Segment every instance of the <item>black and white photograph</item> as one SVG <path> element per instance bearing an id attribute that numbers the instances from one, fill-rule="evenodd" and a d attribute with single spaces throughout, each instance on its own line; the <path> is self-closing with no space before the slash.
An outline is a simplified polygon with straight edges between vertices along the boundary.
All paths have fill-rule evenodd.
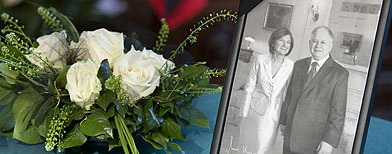
<path id="1" fill-rule="evenodd" d="M 383 0 L 264 0 L 247 13 L 239 47 L 238 56 L 234 68 L 233 79 L 228 100 L 228 106 L 223 126 L 219 149 L 219 154 L 351 154 L 353 149 L 364 100 L 365 92 L 374 51 L 382 8 Z"/>

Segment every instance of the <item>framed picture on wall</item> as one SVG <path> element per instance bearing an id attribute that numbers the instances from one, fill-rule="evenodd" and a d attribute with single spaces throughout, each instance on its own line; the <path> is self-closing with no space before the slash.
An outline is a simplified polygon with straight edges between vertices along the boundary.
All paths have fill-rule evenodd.
<path id="1" fill-rule="evenodd" d="M 283 27 L 289 28 L 291 20 L 293 6 L 291 5 L 275 3 L 270 2 L 267 7 L 265 19 L 264 24 L 264 28 L 271 30 L 274 30 L 278 28 Z"/>
<path id="2" fill-rule="evenodd" d="M 343 32 L 342 34 L 343 34 L 342 38 L 341 47 L 345 49 L 345 54 L 353 55 L 359 50 L 362 40 L 362 35 L 360 34 L 356 34 Z"/>
<path id="3" fill-rule="evenodd" d="M 367 126 L 369 121 L 372 96 L 381 53 L 385 44 L 386 35 L 389 28 L 388 17 L 390 9 L 391 0 L 383 0 L 368 2 L 360 0 L 352 0 L 354 5 L 365 6 L 382 6 L 372 8 L 371 15 L 364 16 L 362 11 L 354 11 L 347 17 L 347 9 L 341 9 L 349 4 L 340 0 L 304 0 L 300 1 L 264 0 L 248 1 L 241 1 L 238 21 L 230 57 L 215 130 L 211 154 L 271 154 L 294 153 L 319 153 L 358 154 L 363 152 Z M 345 49 L 352 50 L 348 53 L 359 52 L 370 59 L 361 58 L 365 66 L 359 67 L 342 63 L 336 59 Z M 261 47 L 252 54 L 249 63 L 242 62 L 240 55 L 247 51 L 242 50 L 241 46 L 246 46 L 245 36 L 251 36 Z M 315 15 L 318 20 L 314 20 Z"/>

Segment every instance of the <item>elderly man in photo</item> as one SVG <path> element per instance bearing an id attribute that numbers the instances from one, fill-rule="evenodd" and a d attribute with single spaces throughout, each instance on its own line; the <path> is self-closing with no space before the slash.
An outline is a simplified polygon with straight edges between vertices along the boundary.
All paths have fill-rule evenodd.
<path id="1" fill-rule="evenodd" d="M 347 70 L 332 59 L 330 54 L 333 44 L 333 32 L 327 27 L 321 26 L 313 29 L 309 42 L 310 50 L 312 57 L 301 59 L 295 62 L 293 72 L 283 105 L 281 111 L 280 120 L 284 133 L 284 141 L 283 150 L 284 154 L 328 154 L 332 153 L 333 148 L 337 148 L 341 137 L 346 113 L 347 92 L 348 78 L 349 74 Z"/>

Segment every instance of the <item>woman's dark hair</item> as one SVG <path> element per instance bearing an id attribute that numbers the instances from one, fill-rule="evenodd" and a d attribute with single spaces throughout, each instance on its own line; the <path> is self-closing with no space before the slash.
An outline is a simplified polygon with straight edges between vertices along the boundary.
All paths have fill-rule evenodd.
<path id="1" fill-rule="evenodd" d="M 270 53 L 274 54 L 272 53 L 275 51 L 272 51 L 272 47 L 277 40 L 287 35 L 289 35 L 291 39 L 290 48 L 288 52 L 285 56 L 288 56 L 291 52 L 293 48 L 294 44 L 294 40 L 291 31 L 286 28 L 280 28 L 276 29 L 271 35 L 268 43 Z"/>

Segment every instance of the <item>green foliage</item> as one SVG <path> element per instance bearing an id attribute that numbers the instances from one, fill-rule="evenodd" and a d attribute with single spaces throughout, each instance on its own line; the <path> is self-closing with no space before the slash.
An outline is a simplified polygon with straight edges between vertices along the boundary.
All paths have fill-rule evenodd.
<path id="1" fill-rule="evenodd" d="M 116 147 L 120 147 L 121 145 L 119 143 L 119 139 L 108 139 L 109 141 L 109 150 L 107 151 L 110 151 L 114 148 Z"/>
<path id="2" fill-rule="evenodd" d="M 138 37 L 139 36 L 135 33 L 132 33 L 131 36 L 126 36 L 124 39 L 124 43 L 125 51 L 130 51 L 132 47 L 137 50 L 141 51 L 146 47 L 137 39 Z"/>
<path id="3" fill-rule="evenodd" d="M 33 144 L 45 141 L 45 148 L 50 151 L 56 148 L 60 151 L 66 148 L 84 145 L 88 137 L 96 137 L 102 139 L 109 139 L 109 150 L 121 145 L 125 153 L 139 154 L 133 136 L 140 136 L 154 147 L 170 154 L 169 147 L 181 151 L 181 147 L 173 141 L 178 140 L 186 140 L 182 135 L 180 122 L 186 127 L 191 124 L 202 127 L 209 127 L 209 122 L 205 115 L 196 108 L 191 105 L 192 99 L 202 94 L 220 92 L 223 88 L 210 85 L 209 80 L 213 77 L 225 76 L 226 70 L 214 69 L 207 68 L 203 62 L 190 65 L 185 65 L 173 70 L 161 71 L 160 84 L 152 94 L 135 101 L 131 101 L 129 94 L 122 89 L 122 81 L 121 76 L 114 76 L 107 59 L 101 62 L 97 76 L 104 86 L 96 102 L 89 111 L 82 109 L 71 102 L 68 92 L 65 88 L 67 83 L 66 75 L 71 64 L 79 60 L 77 55 L 83 54 L 80 49 L 68 50 L 65 56 L 68 65 L 61 69 L 54 69 L 50 63 L 31 52 L 32 47 L 38 46 L 23 33 L 23 26 L 19 26 L 17 20 L 3 12 L 2 18 L 6 25 L 2 32 L 7 34 L 3 42 L 0 42 L 0 76 L 5 77 L 0 79 L 0 106 L 4 106 L 0 113 L 0 134 L 9 135 L 23 142 Z M 66 30 L 68 42 L 78 42 L 79 35 L 75 27 L 67 17 L 53 8 L 38 7 L 38 11 L 45 23 L 55 31 Z M 215 13 L 204 19 L 191 29 L 191 33 L 172 54 L 169 60 L 173 60 L 177 54 L 183 51 L 186 45 L 196 43 L 199 32 L 222 20 L 236 20 L 236 13 L 224 10 L 219 13 Z M 163 18 L 162 25 L 153 50 L 157 53 L 161 52 L 167 41 L 169 33 L 169 27 Z M 131 46 L 141 51 L 144 47 L 138 40 L 134 33 L 131 37 L 124 38 L 125 47 Z M 30 62 L 24 55 L 29 54 L 41 60 L 44 65 L 43 69 L 39 68 Z M 166 63 L 162 68 L 167 67 Z"/>
<path id="4" fill-rule="evenodd" d="M 30 88 L 25 88 L 27 89 L 22 90 L 13 103 L 12 114 L 15 120 L 15 124 L 13 134 L 13 138 L 15 138 L 25 143 L 32 144 L 34 144 L 42 142 L 42 140 L 36 128 L 32 126 L 31 121 L 31 120 L 34 116 L 35 118 L 36 110 L 40 109 L 38 108 L 44 101 L 43 97 L 37 93 L 34 89 Z"/>
<path id="5" fill-rule="evenodd" d="M 0 106 L 1 106 L 5 107 L 1 110 L 0 115 L 0 132 L 1 134 L 5 134 L 11 137 L 12 137 L 12 134 L 15 123 L 15 120 L 13 119 L 12 110 L 13 103 L 16 98 L 17 98 L 17 94 L 13 92 L 13 88 L 4 78 L 0 78 Z M 8 135 L 7 133 L 8 131 Z"/>
<path id="6" fill-rule="evenodd" d="M 196 108 L 189 104 L 186 105 L 180 108 L 180 112 L 182 116 L 182 118 L 190 122 L 195 125 L 200 127 L 204 127 L 208 128 L 209 126 L 209 122 L 206 116 Z"/>
<path id="7" fill-rule="evenodd" d="M 178 77 L 182 79 L 190 79 L 195 78 L 199 76 L 201 74 L 206 70 L 206 66 L 202 65 L 193 65 L 187 66 L 189 65 L 184 65 L 184 66 L 180 68 L 180 73 L 179 71 Z"/>
<path id="8" fill-rule="evenodd" d="M 87 139 L 79 129 L 78 126 L 79 125 L 75 125 L 73 129 L 73 130 L 66 134 L 63 140 L 58 146 L 59 151 L 63 151 L 61 150 L 72 147 L 79 146 L 83 145 L 87 140 Z"/>
<path id="9" fill-rule="evenodd" d="M 98 71 L 97 77 L 98 77 L 101 83 L 105 83 L 106 80 L 112 75 L 111 73 L 110 66 L 108 60 L 109 59 L 106 59 L 102 61 L 100 65 L 100 67 Z"/>
<path id="10" fill-rule="evenodd" d="M 177 122 L 170 118 L 166 118 L 162 124 L 162 131 L 166 134 L 174 139 L 177 139 L 185 141 L 185 138 L 182 136 L 181 131 L 181 127 Z"/>
<path id="11" fill-rule="evenodd" d="M 161 20 L 162 25 L 159 31 L 159 33 L 157 37 L 157 39 L 155 43 L 155 46 L 153 47 L 153 51 L 157 53 L 161 53 L 163 49 L 163 46 L 164 48 L 167 41 L 169 33 L 169 27 L 165 19 L 163 17 Z"/>
<path id="12" fill-rule="evenodd" d="M 178 151 L 182 151 L 181 147 L 177 144 L 173 142 L 168 142 L 168 145 L 172 148 Z"/>
<path id="13" fill-rule="evenodd" d="M 167 145 L 169 141 L 169 138 L 168 137 L 164 135 L 159 132 L 153 132 L 151 138 L 152 140 L 161 145 Z"/>
<path id="14" fill-rule="evenodd" d="M 37 10 L 38 13 L 47 25 L 54 31 L 58 32 L 63 30 L 64 29 L 63 26 L 58 18 L 50 12 L 50 10 L 43 7 L 39 7 Z"/>
<path id="15" fill-rule="evenodd" d="M 88 120 L 84 120 L 80 125 L 80 128 L 83 133 L 84 134 L 88 136 L 92 136 L 93 137 L 101 135 L 105 133 L 104 129 L 100 124 L 99 122 L 95 120 L 91 120 L 87 119 Z"/>
<path id="16" fill-rule="evenodd" d="M 144 127 L 143 132 L 145 132 L 145 133 L 150 131 L 154 129 L 156 129 L 160 127 L 160 122 L 161 124 L 162 119 L 156 115 L 152 108 L 148 109 L 145 113 Z"/>
<path id="17" fill-rule="evenodd" d="M 66 124 L 69 120 L 73 120 L 69 118 L 73 111 L 76 107 L 76 105 L 74 104 L 65 103 L 62 107 L 55 111 L 53 118 L 51 119 L 49 123 L 49 127 L 45 144 L 45 147 L 47 151 L 52 151 L 56 146 L 61 145 L 63 141 L 64 135 L 66 132 L 65 127 L 66 129 Z M 60 147 L 58 150 L 61 151 Z"/>
<path id="18" fill-rule="evenodd" d="M 121 76 L 110 76 L 105 82 L 105 84 L 104 84 L 106 88 L 113 91 L 117 95 L 117 99 L 120 101 L 121 105 L 133 105 L 128 94 L 122 90 L 121 85 Z"/>
<path id="19" fill-rule="evenodd" d="M 66 85 L 67 84 L 66 75 L 68 71 L 71 66 L 69 65 L 65 66 L 62 70 L 62 71 L 57 77 L 55 81 L 57 88 L 64 88 Z"/>
<path id="20" fill-rule="evenodd" d="M 225 69 L 208 69 L 207 74 L 214 77 L 224 77 L 226 74 L 227 70 Z"/>
<path id="21" fill-rule="evenodd" d="M 50 119 L 51 116 L 52 118 L 53 110 L 51 110 L 53 106 L 53 99 L 51 98 L 49 98 L 37 108 L 38 110 L 37 114 L 35 116 L 31 121 L 33 126 L 37 129 L 40 136 L 47 137 L 48 123 Z"/>
<path id="22" fill-rule="evenodd" d="M 129 147 L 132 153 L 133 154 L 139 154 L 139 151 L 138 151 L 131 133 L 124 121 L 123 117 L 118 114 L 116 114 L 114 120 L 115 118 L 115 122 L 118 133 L 120 140 L 121 146 L 122 144 L 123 149 L 126 154 L 129 154 L 129 151 L 128 149 Z"/>
<path id="23" fill-rule="evenodd" d="M 169 60 L 174 60 L 177 54 L 183 51 L 187 44 L 190 43 L 191 45 L 197 42 L 197 39 L 198 35 L 201 31 L 206 29 L 213 25 L 217 22 L 224 20 L 228 20 L 231 21 L 236 22 L 237 18 L 237 14 L 235 11 L 234 13 L 230 11 L 224 10 L 223 10 L 218 13 L 213 13 L 208 16 L 209 17 L 203 17 L 203 20 L 197 23 L 199 24 L 195 25 L 194 25 L 193 29 L 188 30 L 191 32 L 189 36 L 180 44 L 176 50 L 172 51 L 172 55 L 169 58 Z"/>
<path id="24" fill-rule="evenodd" d="M 14 47 L 18 50 L 22 52 L 21 53 L 25 54 L 29 54 L 32 53 L 29 48 L 29 45 L 21 39 L 13 32 L 6 34 L 5 41 L 5 43 Z"/>
<path id="25" fill-rule="evenodd" d="M 67 34 L 67 41 L 69 42 L 73 41 L 74 42 L 79 42 L 79 34 L 77 30 L 73 24 L 68 18 L 68 17 L 58 11 L 54 8 L 49 8 L 39 7 L 37 11 L 41 16 L 44 21 L 48 26 L 52 28 L 53 31 L 60 31 L 64 30 Z"/>
<path id="26" fill-rule="evenodd" d="M 3 29 L 1 29 L 1 32 L 4 34 L 9 33 L 13 33 L 19 35 L 22 39 L 17 41 L 19 42 L 21 46 L 23 46 L 28 49 L 29 47 L 33 47 L 34 44 L 33 43 L 30 38 L 23 32 L 24 26 L 19 26 L 18 24 L 18 20 L 8 14 L 4 12 L 1 14 L 1 17 L 5 25 Z M 15 41 L 14 43 L 16 43 Z"/>
<path id="27" fill-rule="evenodd" d="M 15 71 L 13 71 L 9 70 L 9 69 L 6 65 L 5 63 L 0 63 L 0 76 L 4 77 L 9 84 L 16 84 L 16 82 L 21 82 L 17 80 L 18 75 L 19 77 L 19 72 Z"/>
<path id="28" fill-rule="evenodd" d="M 103 110 L 99 109 L 93 109 L 93 114 L 88 115 L 86 119 L 82 121 L 80 125 L 80 129 L 85 135 L 90 136 L 97 137 L 101 135 L 111 137 L 109 138 L 113 138 L 113 129 L 108 119 L 109 117 Z"/>
<path id="29" fill-rule="evenodd" d="M 167 148 L 159 144 L 151 139 L 148 138 L 144 136 L 142 136 L 143 140 L 144 140 L 152 145 L 154 148 L 163 150 L 168 154 L 172 154 L 172 152 L 168 151 Z"/>
<path id="30" fill-rule="evenodd" d="M 115 100 L 116 95 L 113 91 L 109 90 L 106 90 L 108 91 L 103 92 L 100 96 L 96 102 L 96 104 L 100 107 L 105 111 L 106 111 L 108 106 Z"/>
<path id="31" fill-rule="evenodd" d="M 4 45 L 4 44 L 0 42 L 1 53 L 0 54 L 0 62 L 3 62 L 7 66 L 9 70 L 13 71 L 17 71 L 28 76 L 29 77 L 33 78 L 38 76 L 41 74 L 41 70 L 33 64 L 17 49 L 13 46 L 8 45 Z"/>

